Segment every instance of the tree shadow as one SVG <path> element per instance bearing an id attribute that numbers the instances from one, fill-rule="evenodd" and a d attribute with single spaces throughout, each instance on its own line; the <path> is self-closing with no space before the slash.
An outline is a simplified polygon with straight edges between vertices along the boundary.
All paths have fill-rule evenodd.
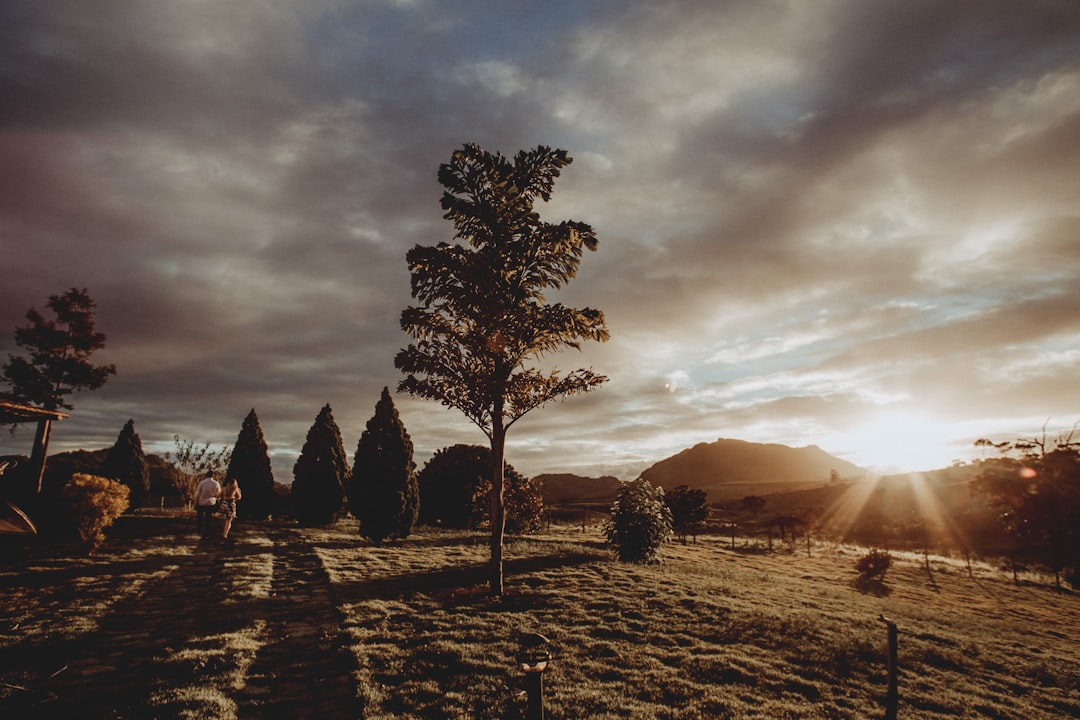
<path id="1" fill-rule="evenodd" d="M 876 578 L 869 578 L 861 576 L 852 581 L 852 587 L 861 593 L 871 595 L 878 597 L 887 597 L 892 593 L 892 589 L 885 585 L 884 581 Z"/>

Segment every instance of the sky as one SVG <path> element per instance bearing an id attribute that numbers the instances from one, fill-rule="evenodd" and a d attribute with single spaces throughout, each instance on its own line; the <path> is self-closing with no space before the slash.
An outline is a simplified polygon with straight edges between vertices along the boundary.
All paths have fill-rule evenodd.
<path id="1" fill-rule="evenodd" d="M 293 463 L 320 408 L 329 402 L 351 455 L 384 387 L 397 388 L 394 355 L 409 342 L 398 321 L 411 300 L 405 252 L 453 238 L 439 205 L 438 166 L 467 141 L 507 155 L 543 144 L 564 149 L 574 158 L 539 211 L 545 221 L 579 220 L 595 227 L 600 249 L 584 256 L 577 277 L 550 300 L 603 309 L 612 338 L 542 360 L 541 369 L 590 367 L 610 379 L 600 390 L 535 410 L 510 430 L 506 459 L 524 475 L 559 471 L 630 479 L 657 460 L 719 437 L 822 448 L 847 461 L 883 471 L 932 469 L 982 456 L 972 443 L 1067 431 L 1080 417 L 1080 8 L 1075 1 L 818 0 L 698 2 L 372 0 L 0 2 L 0 358 L 6 361 L 27 310 L 72 287 L 89 290 L 107 346 L 93 359 L 118 367 L 106 387 L 72 396 L 75 410 L 53 430 L 52 451 L 109 448 L 130 417 L 147 453 L 173 450 L 175 437 L 230 446 L 253 407 L 269 444 L 276 481 L 291 482 Z M 394 393 L 420 466 L 439 448 L 487 439 L 457 411 Z M 0 435 L 0 452 L 28 453 L 33 438 L 28 427 Z"/>

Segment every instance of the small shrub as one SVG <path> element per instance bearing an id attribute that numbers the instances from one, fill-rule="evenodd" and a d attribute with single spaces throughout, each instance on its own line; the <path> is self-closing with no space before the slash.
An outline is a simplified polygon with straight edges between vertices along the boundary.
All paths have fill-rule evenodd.
<path id="1" fill-rule="evenodd" d="M 886 573 L 891 565 L 891 556 L 888 552 L 874 548 L 857 560 L 855 566 L 860 575 L 860 578 L 865 580 L 876 579 L 883 581 Z"/>
<path id="2" fill-rule="evenodd" d="M 611 509 L 612 517 L 603 527 L 609 542 L 615 549 L 620 560 L 627 562 L 650 562 L 656 559 L 660 546 L 672 537 L 672 513 L 665 501 L 663 489 L 652 485 L 643 478 L 639 478 L 621 488 Z"/>
<path id="3" fill-rule="evenodd" d="M 63 496 L 68 505 L 77 531 L 82 542 L 86 544 L 91 553 L 104 541 L 104 529 L 110 526 L 129 506 L 130 489 L 125 485 L 114 480 L 96 476 L 78 473 L 73 475 L 70 481 L 62 489 Z"/>

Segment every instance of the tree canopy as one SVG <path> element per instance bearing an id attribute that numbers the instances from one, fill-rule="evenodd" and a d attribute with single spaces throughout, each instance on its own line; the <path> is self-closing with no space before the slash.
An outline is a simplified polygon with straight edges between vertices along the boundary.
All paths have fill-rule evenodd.
<path id="1" fill-rule="evenodd" d="M 120 432 L 116 442 L 107 454 L 102 466 L 101 475 L 119 482 L 129 488 L 129 502 L 131 508 L 137 508 L 145 504 L 151 481 L 148 462 L 141 444 L 141 439 L 134 429 L 134 419 L 129 419 Z"/>
<path id="2" fill-rule="evenodd" d="M 685 545 L 687 535 L 697 535 L 703 528 L 709 514 L 707 491 L 700 489 L 692 489 L 685 485 L 680 485 L 665 492 L 665 501 L 672 513 L 673 529 L 675 533 Z"/>
<path id="3" fill-rule="evenodd" d="M 1074 433 L 1070 432 L 1053 440 L 1045 437 L 1023 438 L 1012 442 L 995 444 L 983 439 L 976 442 L 977 446 L 994 446 L 1001 452 L 1001 457 L 984 463 L 979 474 L 971 483 L 972 490 L 985 496 L 996 510 L 1005 529 L 1018 537 L 1036 540 L 1045 548 L 1045 557 L 1059 583 L 1061 570 L 1080 568 L 1080 442 L 1074 441 Z"/>
<path id="4" fill-rule="evenodd" d="M 274 483 L 268 447 L 254 407 L 245 418 L 230 457 L 226 478 L 235 478 L 240 485 L 243 498 L 237 505 L 238 517 L 259 520 L 265 519 L 270 515 L 274 500 Z"/>
<path id="5" fill-rule="evenodd" d="M 329 403 L 322 408 L 308 432 L 304 445 L 293 469 L 294 478 L 290 495 L 291 513 L 301 525 L 328 525 L 337 517 L 344 504 L 344 484 L 348 479 L 350 469 L 339 428 L 333 417 L 331 408 Z"/>
<path id="6" fill-rule="evenodd" d="M 488 502 L 491 486 L 491 448 L 478 445 L 457 444 L 437 451 L 417 475 L 420 493 L 420 523 L 453 528 L 479 528 L 489 520 Z M 509 463 L 505 463 L 506 531 L 512 535 L 532 532 L 540 528 L 543 512 L 542 493 L 536 483 L 518 473 Z"/>
<path id="7" fill-rule="evenodd" d="M 90 355 L 104 347 L 106 336 L 95 329 L 95 303 L 86 289 L 73 288 L 63 293 L 50 296 L 46 305 L 55 317 L 49 318 L 33 307 L 26 314 L 29 325 L 15 329 L 15 343 L 29 353 L 29 357 L 11 355 L 3 368 L 4 379 L 12 386 L 9 395 L 13 401 L 37 405 L 49 410 L 74 409 L 66 398 L 75 391 L 99 389 L 117 371 L 114 365 L 92 365 Z"/>
<path id="8" fill-rule="evenodd" d="M 455 242 L 413 247 L 407 254 L 413 298 L 419 303 L 402 311 L 401 327 L 415 340 L 397 355 L 395 365 L 406 375 L 397 389 L 459 410 L 488 436 L 492 452 L 491 535 L 491 591 L 502 593 L 502 541 L 505 523 L 504 489 L 505 432 L 524 415 L 552 400 L 593 390 L 607 379 L 589 369 L 543 371 L 532 365 L 542 357 L 569 348 L 579 349 L 584 340 L 606 341 L 609 336 L 602 311 L 589 308 L 577 309 L 546 301 L 545 292 L 558 289 L 575 277 L 584 252 L 599 246 L 592 226 L 572 220 L 555 223 L 543 222 L 533 208 L 537 200 L 548 202 L 560 171 L 572 161 L 565 151 L 543 146 L 518 153 L 512 160 L 468 143 L 439 168 L 438 178 L 444 189 L 441 202 L 445 218 L 453 223 Z"/>
<path id="9" fill-rule="evenodd" d="M 419 497 L 411 439 L 394 405 L 388 389 L 384 387 L 374 412 L 359 440 L 354 459 L 353 471 L 348 490 L 348 509 L 360 522 L 360 534 L 378 544 L 390 537 L 404 538 L 410 534 L 418 515 Z"/>

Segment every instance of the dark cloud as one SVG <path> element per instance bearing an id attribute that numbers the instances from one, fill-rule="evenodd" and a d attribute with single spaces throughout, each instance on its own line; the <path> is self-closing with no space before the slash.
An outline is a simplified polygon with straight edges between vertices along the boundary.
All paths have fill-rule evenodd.
<path id="1" fill-rule="evenodd" d="M 1080 13 L 1071 2 L 992 2 L 684 3 L 451 3 L 372 0 L 289 4 L 74 2 L 0 3 L 0 238 L 7 272 L 0 288 L 0 325 L 15 327 L 28 308 L 71 286 L 89 288 L 118 373 L 103 390 L 75 397 L 76 411 L 55 434 L 57 448 L 108 446 L 130 416 L 150 449 L 169 449 L 174 435 L 231 444 L 248 409 L 259 412 L 281 480 L 321 405 L 330 401 L 351 452 L 383 386 L 397 385 L 398 313 L 410 300 L 404 254 L 410 246 L 451 239 L 438 205 L 437 166 L 466 140 L 509 154 L 541 143 L 564 147 L 574 156 L 542 216 L 593 223 L 601 244 L 558 300 L 605 310 L 613 340 L 543 361 L 545 366 L 592 366 L 612 379 L 600 392 L 535 411 L 511 432 L 509 458 L 522 472 L 601 471 L 627 476 L 689 445 L 722 436 L 822 446 L 864 463 L 901 420 L 934 428 L 949 454 L 985 433 L 1032 433 L 1050 414 L 1069 425 L 1080 401 L 1069 379 L 1080 341 L 1073 287 L 1079 268 L 1075 199 L 1080 187 Z M 460 414 L 397 395 L 421 460 L 448 443 L 486 441 Z M 0 334 L 0 356 L 15 349 L 9 335 Z"/>

